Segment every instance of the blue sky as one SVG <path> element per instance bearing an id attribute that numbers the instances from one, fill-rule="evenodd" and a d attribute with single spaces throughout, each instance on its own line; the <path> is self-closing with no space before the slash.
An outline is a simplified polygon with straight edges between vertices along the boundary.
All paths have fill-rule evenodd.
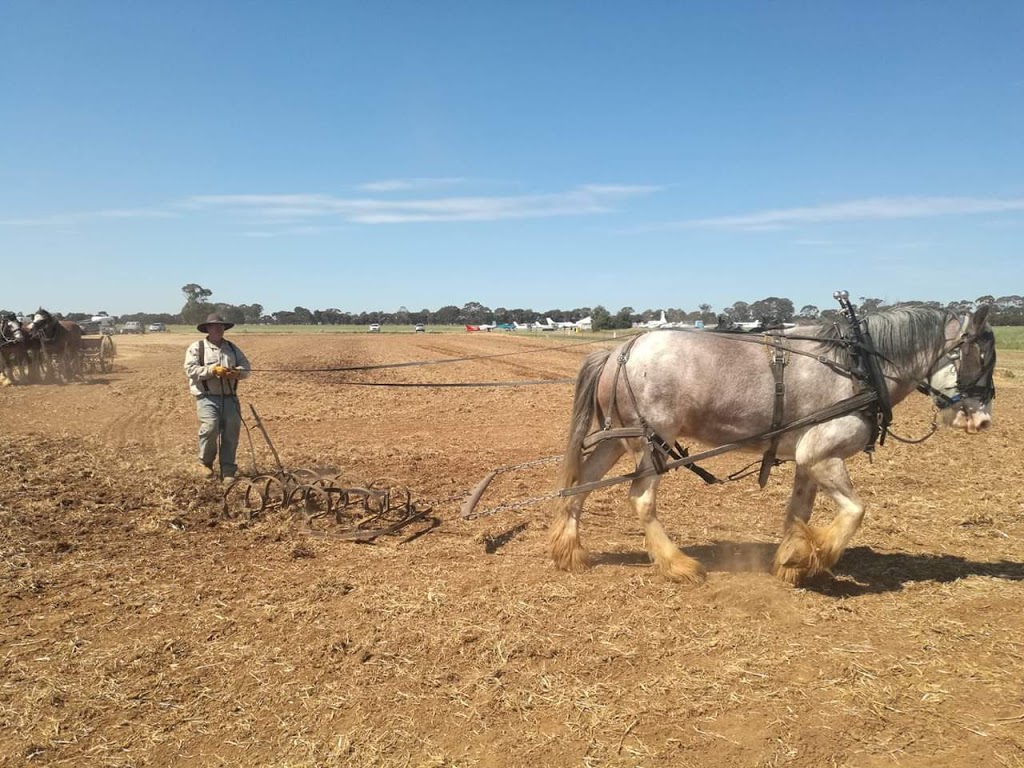
<path id="1" fill-rule="evenodd" d="M 1024 293 L 1024 2 L 750 2 L 87 2 L 6 0 L 0 7 L 0 308 L 65 311 L 176 312 L 185 301 L 180 286 L 196 282 L 213 291 L 212 300 L 278 309 L 413 310 L 477 301 L 493 308 L 694 308 L 779 296 L 826 309 L 836 288 L 888 301 L 969 299 Z"/>

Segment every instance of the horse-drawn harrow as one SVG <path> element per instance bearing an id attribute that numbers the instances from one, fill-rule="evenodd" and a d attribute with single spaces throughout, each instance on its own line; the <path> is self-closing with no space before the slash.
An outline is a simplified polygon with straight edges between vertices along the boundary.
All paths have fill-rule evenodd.
<path id="1" fill-rule="evenodd" d="M 413 538 L 437 526 L 440 521 L 431 515 L 432 506 L 421 506 L 413 501 L 409 489 L 383 477 L 363 486 L 340 475 L 332 476 L 305 469 L 291 471 L 234 480 L 225 490 L 223 512 L 228 519 L 243 519 L 249 521 L 281 512 L 289 513 L 309 534 L 357 542 L 369 542 L 381 536 L 396 534 L 413 524 L 420 524 L 407 540 Z"/>
<path id="2" fill-rule="evenodd" d="M 309 469 L 285 470 L 276 449 L 255 408 L 249 404 L 255 428 L 261 433 L 274 458 L 278 470 L 272 474 L 257 474 L 251 478 L 237 478 L 224 489 L 223 514 L 227 519 L 242 519 L 249 521 L 280 512 L 290 513 L 309 534 L 357 542 L 371 542 L 378 537 L 397 533 L 415 523 L 423 524 L 404 540 L 415 538 L 440 524 L 440 520 L 431 515 L 432 506 L 413 503 L 409 489 L 383 477 L 365 485 L 353 481 L 341 474 L 332 475 Z M 250 431 L 247 425 L 254 467 L 256 459 Z"/>

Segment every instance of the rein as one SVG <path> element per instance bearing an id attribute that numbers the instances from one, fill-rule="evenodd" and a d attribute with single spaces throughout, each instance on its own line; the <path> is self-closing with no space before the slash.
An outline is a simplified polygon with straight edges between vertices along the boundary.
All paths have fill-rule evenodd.
<path id="1" fill-rule="evenodd" d="M 294 373 L 298 374 L 313 373 L 346 373 L 416 367 L 423 367 L 545 352 L 606 342 L 605 338 L 580 342 L 575 342 L 527 350 L 479 355 L 428 360 L 353 366 L 339 366 L 319 368 L 288 369 L 252 368 L 252 372 Z M 351 386 L 394 388 L 473 388 L 547 385 L 571 383 L 575 381 L 575 376 L 555 379 L 481 382 L 429 383 L 408 383 L 341 381 L 334 383 Z"/>

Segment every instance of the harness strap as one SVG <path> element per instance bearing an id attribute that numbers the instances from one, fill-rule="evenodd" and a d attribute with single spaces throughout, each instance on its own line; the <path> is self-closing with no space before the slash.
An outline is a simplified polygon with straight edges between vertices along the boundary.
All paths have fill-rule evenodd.
<path id="1" fill-rule="evenodd" d="M 646 439 L 652 454 L 652 459 L 659 474 L 666 472 L 665 456 L 678 461 L 690 456 L 688 449 L 677 442 L 671 446 L 662 438 L 647 426 L 626 427 L 603 429 L 584 437 L 582 448 L 584 455 L 588 454 L 600 443 L 610 439 Z M 685 463 L 686 468 L 693 472 L 708 484 L 719 484 L 724 482 L 705 469 L 693 463 Z"/>
<path id="2" fill-rule="evenodd" d="M 833 294 L 848 322 L 853 342 L 849 347 L 853 375 L 869 390 L 876 394 L 871 440 L 865 450 L 869 454 L 873 451 L 875 441 L 883 446 L 892 418 L 892 408 L 885 378 L 881 368 L 880 360 L 883 356 L 874 346 L 865 321 L 859 319 L 846 291 L 838 291 Z"/>
<path id="3" fill-rule="evenodd" d="M 584 439 L 582 448 L 585 453 L 589 452 L 599 443 L 608 439 L 636 439 L 643 438 L 646 442 L 646 449 L 656 472 L 662 474 L 667 471 L 666 457 L 679 461 L 685 459 L 689 455 L 688 450 L 677 442 L 673 446 L 669 444 L 649 426 L 637 406 L 637 401 L 628 374 L 624 371 L 632 347 L 641 336 L 637 335 L 630 339 L 625 345 L 617 358 L 609 406 L 601 430 L 588 436 Z M 634 409 L 637 413 L 639 425 L 631 427 L 612 428 L 612 419 L 616 416 L 622 417 L 617 411 L 617 392 L 620 375 L 623 380 Z M 709 484 L 722 482 L 707 471 L 689 462 L 687 467 Z"/>
<path id="4" fill-rule="evenodd" d="M 609 406 L 608 412 L 605 416 L 604 423 L 604 429 L 610 429 L 613 417 L 617 415 L 616 401 L 619 377 L 628 359 L 632 347 L 640 337 L 639 335 L 633 337 L 626 343 L 618 357 L 611 393 L 611 400 Z M 633 401 L 634 407 L 636 406 L 635 398 L 628 380 L 628 376 L 625 377 L 628 390 Z M 641 417 L 641 423 L 644 423 Z"/>
<path id="5" fill-rule="evenodd" d="M 783 425 L 785 391 L 784 378 L 784 370 L 788 360 L 785 349 L 777 339 L 765 334 L 764 340 L 766 345 L 772 343 L 772 355 L 771 366 L 774 379 L 774 400 L 772 422 L 770 431 L 775 432 Z M 764 488 L 767 483 L 771 469 L 776 463 L 776 456 L 778 445 L 781 435 L 777 433 L 771 440 L 768 448 L 763 455 L 758 476 L 759 487 Z"/>
<path id="6" fill-rule="evenodd" d="M 839 416 L 861 411 L 871 407 L 877 402 L 877 393 L 866 391 L 840 401 L 827 408 L 784 425 L 771 432 L 759 434 L 670 462 L 665 465 L 665 471 L 693 464 L 698 461 L 742 448 L 749 443 L 771 438 L 791 431 L 826 422 Z M 561 489 L 558 493 L 559 497 L 572 496 L 659 473 L 653 468 L 647 469 L 584 484 Z"/>

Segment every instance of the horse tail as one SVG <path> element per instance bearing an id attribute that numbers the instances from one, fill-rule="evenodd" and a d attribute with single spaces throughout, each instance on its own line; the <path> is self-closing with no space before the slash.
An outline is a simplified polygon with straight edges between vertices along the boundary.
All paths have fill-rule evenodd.
<path id="1" fill-rule="evenodd" d="M 590 354 L 584 361 L 578 374 L 566 450 L 562 463 L 559 479 L 560 487 L 564 489 L 575 486 L 581 477 L 583 457 L 583 443 L 595 418 L 599 416 L 597 400 L 597 390 L 601 374 L 610 355 L 610 351 L 602 350 Z M 549 532 L 550 549 L 552 558 L 558 569 L 578 572 L 588 567 L 589 558 L 580 541 L 578 519 L 581 509 L 581 496 L 571 497 L 559 497 L 554 504 L 552 523 Z"/>
<path id="2" fill-rule="evenodd" d="M 559 480 L 562 488 L 573 487 L 579 480 L 582 462 L 582 452 L 583 442 L 590 430 L 598 411 L 597 398 L 597 389 L 600 378 L 610 354 L 610 350 L 599 350 L 589 355 L 584 361 L 578 373 L 566 449 L 561 468 Z"/>

